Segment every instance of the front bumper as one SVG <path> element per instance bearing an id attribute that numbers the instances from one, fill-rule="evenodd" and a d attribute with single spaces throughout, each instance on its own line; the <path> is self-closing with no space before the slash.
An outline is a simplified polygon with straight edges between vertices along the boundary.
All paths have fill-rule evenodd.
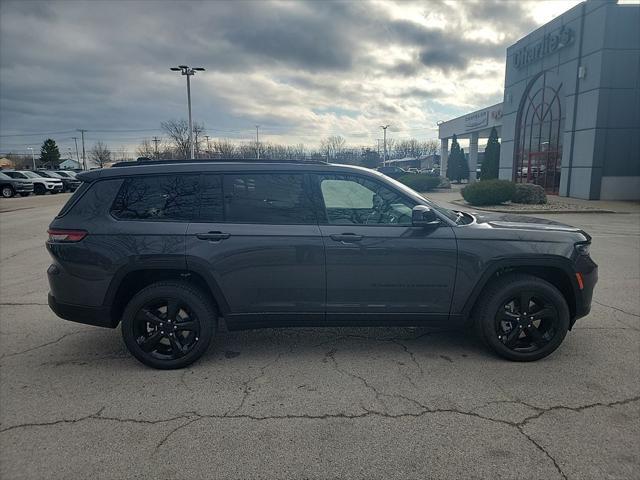
<path id="1" fill-rule="evenodd" d="M 590 313 L 594 289 L 598 279 L 598 267 L 589 256 L 580 256 L 577 260 L 575 266 L 576 273 L 580 275 L 582 280 L 582 289 L 578 288 L 576 295 L 576 309 L 574 317 L 571 320 L 572 327 L 576 320 L 589 314 Z"/>
<path id="2" fill-rule="evenodd" d="M 61 184 L 46 184 L 45 182 L 45 186 L 46 190 L 51 191 L 62 192 L 63 190 L 63 185 Z"/>
<path id="3" fill-rule="evenodd" d="M 34 189 L 33 184 L 29 184 L 25 185 L 18 185 L 14 186 L 14 190 L 18 193 L 33 193 Z"/>

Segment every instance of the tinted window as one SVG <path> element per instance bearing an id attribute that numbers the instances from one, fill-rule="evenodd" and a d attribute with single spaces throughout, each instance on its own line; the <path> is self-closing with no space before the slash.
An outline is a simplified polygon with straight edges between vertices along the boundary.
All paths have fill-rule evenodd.
<path id="1" fill-rule="evenodd" d="M 200 200 L 200 221 L 205 222 L 222 222 L 224 209 L 222 187 L 222 175 L 206 174 L 202 176 L 202 185 L 199 196 Z"/>
<path id="2" fill-rule="evenodd" d="M 303 175 L 297 174 L 224 174 L 225 218 L 227 222 L 242 223 L 304 224 L 316 223 L 315 216 L 309 202 Z"/>
<path id="3" fill-rule="evenodd" d="M 380 183 L 363 177 L 343 175 L 333 175 L 331 176 L 319 176 L 320 186 L 325 205 L 327 220 L 329 224 L 384 224 L 411 225 L 413 203 L 393 189 Z"/>
<path id="4" fill-rule="evenodd" d="M 19 172 L 5 172 L 6 174 L 12 178 L 26 179 L 29 178 L 25 175 Z"/>
<path id="5" fill-rule="evenodd" d="M 174 175 L 172 176 L 151 176 L 131 177 L 126 179 L 117 195 L 112 208 L 112 214 L 118 218 L 125 219 L 172 220 L 192 220 L 197 214 L 197 196 L 199 184 L 199 175 Z"/>

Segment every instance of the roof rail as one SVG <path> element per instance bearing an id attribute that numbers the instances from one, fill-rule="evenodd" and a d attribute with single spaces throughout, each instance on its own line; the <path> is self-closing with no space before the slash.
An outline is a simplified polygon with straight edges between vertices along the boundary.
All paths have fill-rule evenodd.
<path id="1" fill-rule="evenodd" d="M 232 158 L 224 158 L 222 159 L 197 159 L 181 160 L 177 159 L 163 160 L 151 160 L 129 161 L 124 161 L 113 164 L 112 167 L 136 166 L 149 165 L 177 164 L 186 163 L 259 163 L 263 164 L 276 163 L 312 164 L 328 164 L 328 162 L 321 160 L 306 160 L 284 159 L 254 159 Z"/>

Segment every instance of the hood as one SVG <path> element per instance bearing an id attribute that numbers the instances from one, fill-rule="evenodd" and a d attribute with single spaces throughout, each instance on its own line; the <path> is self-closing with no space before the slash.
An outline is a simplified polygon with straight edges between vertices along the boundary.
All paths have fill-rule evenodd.
<path id="1" fill-rule="evenodd" d="M 589 242 L 592 238 L 581 229 L 555 221 L 533 217 L 506 213 L 486 213 L 472 212 L 477 224 L 481 226 L 486 226 L 497 229 L 514 230 L 520 230 L 577 233 L 584 235 Z"/>

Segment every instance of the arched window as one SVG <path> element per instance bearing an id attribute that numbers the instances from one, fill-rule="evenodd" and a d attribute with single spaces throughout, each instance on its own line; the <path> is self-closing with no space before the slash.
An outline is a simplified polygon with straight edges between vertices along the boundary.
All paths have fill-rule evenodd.
<path id="1" fill-rule="evenodd" d="M 514 169 L 514 181 L 521 183 L 532 183 L 540 185 L 549 193 L 559 193 L 562 152 L 562 139 L 564 131 L 564 114 L 562 106 L 564 102 L 561 82 L 554 82 L 556 76 L 549 72 L 544 72 L 531 81 L 520 104 L 516 134 Z"/>

